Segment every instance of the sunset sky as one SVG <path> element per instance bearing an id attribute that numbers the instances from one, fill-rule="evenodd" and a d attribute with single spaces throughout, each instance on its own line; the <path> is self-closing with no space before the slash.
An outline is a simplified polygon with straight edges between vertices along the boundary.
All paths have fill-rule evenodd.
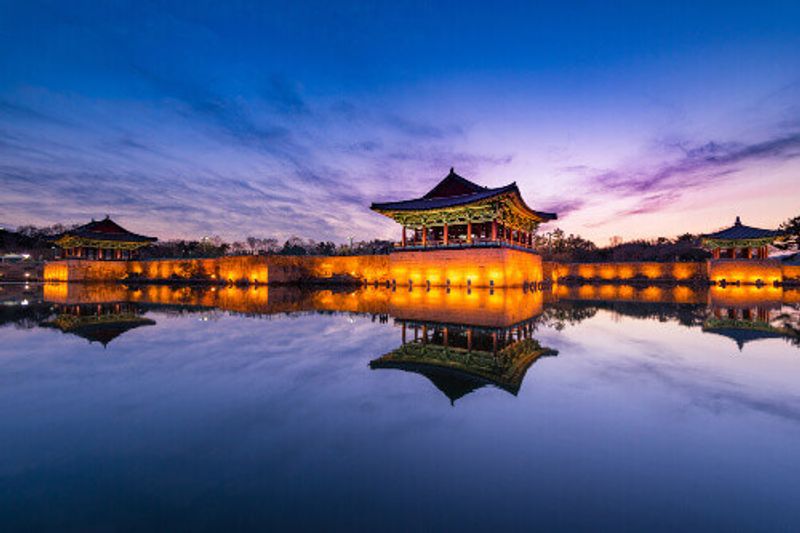
<path id="1" fill-rule="evenodd" d="M 0 225 L 80 223 L 109 214 L 130 230 L 165 238 L 298 236 L 340 242 L 400 235 L 395 223 L 367 209 L 371 202 L 420 197 L 454 167 L 459 174 L 483 185 L 497 186 L 516 181 L 531 208 L 559 212 L 557 226 L 604 244 L 615 234 L 626 239 L 716 230 L 739 216 L 750 226 L 773 227 L 800 212 L 800 2 L 723 2 L 537 3 L 401 2 L 278 2 L 49 2 L 0 0 Z"/>

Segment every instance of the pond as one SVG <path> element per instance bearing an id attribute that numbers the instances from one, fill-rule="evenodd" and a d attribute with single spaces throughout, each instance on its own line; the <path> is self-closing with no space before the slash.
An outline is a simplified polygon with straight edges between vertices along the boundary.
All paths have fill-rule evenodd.
<path id="1" fill-rule="evenodd" d="M 541 529 L 546 530 L 797 530 L 800 525 L 800 338 L 800 293 L 772 287 L 676 288 L 609 286 L 557 287 L 549 291 L 413 289 L 302 290 L 278 287 L 214 288 L 102 285 L 1 285 L 0 304 L 0 517 L 5 529 L 104 530 L 341 530 L 376 531 Z"/>

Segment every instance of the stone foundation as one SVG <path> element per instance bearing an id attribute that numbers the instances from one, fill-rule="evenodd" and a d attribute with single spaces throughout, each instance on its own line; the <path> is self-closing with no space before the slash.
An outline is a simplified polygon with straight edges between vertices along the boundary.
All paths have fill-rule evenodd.
<path id="1" fill-rule="evenodd" d="M 426 286 L 429 282 L 432 286 L 475 287 L 521 287 L 527 284 L 543 281 L 541 257 L 534 253 L 508 248 L 474 248 L 458 250 L 399 251 L 390 255 L 390 278 L 398 285 Z"/>
<path id="2" fill-rule="evenodd" d="M 714 282 L 719 283 L 723 281 L 730 283 L 754 284 L 758 283 L 771 284 L 784 281 L 783 265 L 777 260 L 748 260 L 720 259 L 709 261 L 709 279 Z M 787 264 L 786 269 L 792 269 Z"/>

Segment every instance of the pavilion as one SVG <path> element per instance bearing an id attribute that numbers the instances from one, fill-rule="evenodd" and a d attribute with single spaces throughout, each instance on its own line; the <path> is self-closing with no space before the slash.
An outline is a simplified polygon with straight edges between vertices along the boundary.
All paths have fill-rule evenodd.
<path id="1" fill-rule="evenodd" d="M 410 200 L 372 204 L 371 209 L 393 219 L 402 225 L 402 239 L 398 246 L 400 250 L 409 249 L 483 247 L 511 247 L 526 250 L 533 249 L 533 235 L 539 224 L 557 218 L 557 214 L 535 211 L 526 205 L 515 182 L 502 187 L 489 188 L 478 185 L 460 176 L 451 168 L 449 174 L 424 196 Z"/>
<path id="2" fill-rule="evenodd" d="M 97 221 L 93 220 L 89 223 L 67 231 L 55 238 L 54 242 L 64 250 L 65 259 L 118 260 L 131 259 L 135 257 L 139 249 L 156 241 L 156 237 L 149 237 L 133 233 L 123 228 L 106 216 L 103 220 Z"/>
<path id="3" fill-rule="evenodd" d="M 769 246 L 782 234 L 780 231 L 757 228 L 743 225 L 737 215 L 734 225 L 722 230 L 702 236 L 702 243 L 704 248 L 711 250 L 714 259 L 724 258 L 729 259 L 767 259 L 769 255 Z"/>

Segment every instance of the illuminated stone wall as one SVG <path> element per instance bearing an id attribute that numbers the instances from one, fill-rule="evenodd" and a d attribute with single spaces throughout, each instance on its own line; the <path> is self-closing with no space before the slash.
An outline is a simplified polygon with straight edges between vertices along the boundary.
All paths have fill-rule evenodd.
<path id="1" fill-rule="evenodd" d="M 287 283 L 335 278 L 348 278 L 369 283 L 393 281 L 406 286 L 411 279 L 418 286 L 430 281 L 432 286 L 443 285 L 449 279 L 453 287 L 466 286 L 468 279 L 473 287 L 490 286 L 490 279 L 497 286 L 521 286 L 528 282 L 536 282 L 542 279 L 541 261 L 538 255 L 510 249 L 493 248 L 464 250 L 435 250 L 423 252 L 403 252 L 387 255 L 318 257 L 314 256 L 234 256 L 211 259 L 129 261 L 102 261 L 70 260 L 51 262 L 45 267 L 45 279 L 49 281 L 116 281 L 131 278 L 158 281 L 175 279 L 257 283 Z"/>
<path id="2" fill-rule="evenodd" d="M 495 287 L 511 287 L 522 286 L 528 283 L 537 283 L 543 279 L 541 257 L 532 253 L 506 248 L 478 248 L 466 250 L 448 250 L 404 251 L 390 254 L 390 278 L 399 285 L 425 286 L 429 281 L 432 286 L 447 286 L 448 279 L 452 287 L 463 287 L 469 285 L 473 287 L 489 287 L 493 281 Z"/>
<path id="3" fill-rule="evenodd" d="M 44 275 L 46 281 L 83 281 L 90 282 L 123 280 L 127 278 L 140 278 L 148 280 L 192 279 L 228 281 L 236 282 L 243 281 L 264 283 L 268 282 L 268 269 L 265 260 L 257 256 L 233 256 L 220 258 L 207 259 L 124 261 L 65 260 L 47 263 Z"/>
<path id="4" fill-rule="evenodd" d="M 44 276 L 45 281 L 110 281 L 124 279 L 127 275 L 128 263 L 121 261 L 115 261 L 63 260 L 59 261 L 49 262 L 45 265 Z"/>
<path id="5" fill-rule="evenodd" d="M 538 255 L 508 248 L 481 248 L 466 250 L 403 251 L 387 255 L 355 256 L 232 256 L 210 259 L 129 261 L 64 260 L 46 263 L 43 277 L 48 281 L 116 281 L 133 278 L 156 281 L 179 279 L 258 284 L 334 279 L 341 281 L 345 278 L 370 283 L 394 282 L 402 286 L 425 286 L 428 280 L 432 286 L 445 286 L 449 280 L 452 287 L 466 286 L 469 279 L 471 287 L 488 287 L 493 280 L 495 287 L 513 287 L 543 280 L 557 282 L 566 278 L 582 280 L 623 282 L 628 281 L 681 282 L 725 281 L 732 283 L 754 284 L 759 280 L 768 285 L 776 281 L 800 284 L 800 266 L 782 265 L 778 260 L 724 260 L 688 263 L 629 262 L 621 263 L 578 263 L 564 264 L 542 261 Z"/>
<path id="6" fill-rule="evenodd" d="M 544 263 L 545 278 L 557 281 L 567 278 L 597 281 L 676 281 L 681 282 L 712 281 L 718 283 L 723 280 L 729 283 L 756 284 L 759 280 L 765 284 L 772 284 L 777 281 L 788 284 L 800 284 L 800 266 L 784 265 L 777 260 L 730 260 L 722 259 L 705 262 L 677 263 L 638 262 L 602 263 L 574 263 L 568 264 Z"/>
<path id="7" fill-rule="evenodd" d="M 106 261 L 68 260 L 51 262 L 46 265 L 44 275 L 46 281 L 83 281 L 88 282 L 117 281 L 133 278 L 156 281 L 180 279 L 213 281 L 235 283 L 288 283 L 311 279 L 320 279 L 343 276 L 370 282 L 388 280 L 389 256 L 338 256 L 334 257 L 272 256 L 228 256 L 220 258 L 196 259 L 166 259 L 135 261 Z"/>
<path id="8" fill-rule="evenodd" d="M 800 284 L 800 265 L 782 265 L 782 276 L 784 283 Z"/>
<path id="9" fill-rule="evenodd" d="M 551 269 L 557 273 L 559 278 L 572 278 L 588 280 L 615 281 L 637 280 L 652 281 L 682 281 L 703 280 L 707 279 L 707 267 L 705 262 L 679 263 L 637 262 L 620 262 L 616 263 L 578 263 L 562 264 Z"/>
<path id="10" fill-rule="evenodd" d="M 569 265 L 565 264 L 547 261 L 543 261 L 543 279 L 548 282 L 557 283 L 559 279 L 567 277 L 569 274 Z"/>
<path id="11" fill-rule="evenodd" d="M 722 260 L 713 260 L 709 262 L 709 276 L 710 280 L 718 283 L 723 280 L 729 283 L 741 282 L 739 283 L 753 284 L 760 281 L 766 284 L 770 284 L 783 281 L 783 275 L 782 266 L 780 262 L 776 260 Z"/>
<path id="12" fill-rule="evenodd" d="M 271 278 L 277 282 L 284 281 L 289 282 L 298 281 L 298 276 L 304 279 L 322 280 L 334 277 L 346 277 L 370 283 L 389 281 L 390 261 L 390 255 L 365 255 L 361 256 L 268 256 Z M 289 278 L 277 278 L 286 274 Z"/>

